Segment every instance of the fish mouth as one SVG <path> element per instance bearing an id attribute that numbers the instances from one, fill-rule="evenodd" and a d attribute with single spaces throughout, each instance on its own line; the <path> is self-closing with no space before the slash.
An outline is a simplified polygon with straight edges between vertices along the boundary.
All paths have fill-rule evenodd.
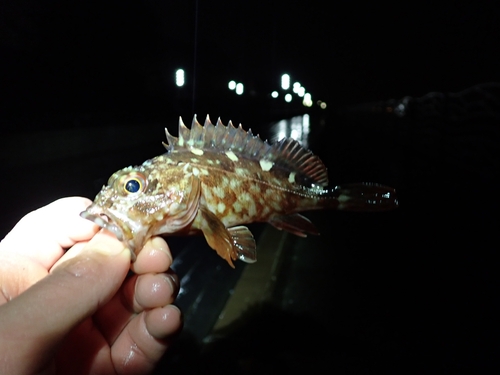
<path id="1" fill-rule="evenodd" d="M 89 220 L 93 222 L 100 227 L 108 230 L 116 236 L 119 241 L 124 241 L 124 235 L 122 230 L 119 226 L 115 224 L 109 216 L 103 213 L 97 214 L 92 213 L 87 210 L 84 211 L 79 214 L 83 218 Z"/>

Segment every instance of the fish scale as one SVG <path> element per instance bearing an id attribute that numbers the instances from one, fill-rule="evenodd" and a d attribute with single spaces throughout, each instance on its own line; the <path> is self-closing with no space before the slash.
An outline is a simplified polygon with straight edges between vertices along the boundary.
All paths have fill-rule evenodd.
<path id="1" fill-rule="evenodd" d="M 240 124 L 236 129 L 230 121 L 226 127 L 219 119 L 214 126 L 208 116 L 203 126 L 194 118 L 190 129 L 179 119 L 178 138 L 172 135 L 165 129 L 167 141 L 164 145 L 167 152 L 134 167 L 127 167 L 113 174 L 97 195 L 94 201 L 81 215 L 112 232 L 130 248 L 134 258 L 149 238 L 156 235 L 184 234 L 188 235 L 203 234 L 211 247 L 234 268 L 233 261 L 238 259 L 251 263 L 257 260 L 255 239 L 244 223 L 265 222 L 299 236 L 319 233 L 313 224 L 298 212 L 320 209 L 379 211 L 398 207 L 394 188 L 372 183 L 349 184 L 327 189 L 328 181 L 327 169 L 320 159 L 293 139 L 287 138 L 271 144 L 244 130 Z"/>

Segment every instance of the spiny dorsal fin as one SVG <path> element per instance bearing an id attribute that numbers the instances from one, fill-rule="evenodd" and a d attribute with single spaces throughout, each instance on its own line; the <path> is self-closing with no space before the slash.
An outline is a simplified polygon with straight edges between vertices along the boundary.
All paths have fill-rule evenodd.
<path id="1" fill-rule="evenodd" d="M 195 148 L 222 152 L 231 151 L 241 156 L 260 161 L 268 161 L 275 165 L 290 171 L 297 171 L 296 181 L 303 185 L 311 185 L 324 186 L 328 185 L 328 178 L 326 168 L 319 158 L 310 151 L 303 148 L 298 141 L 290 138 L 285 138 L 271 145 L 266 141 L 261 140 L 259 136 L 254 136 L 251 131 L 245 131 L 240 124 L 236 129 L 230 120 L 226 127 L 219 118 L 215 126 L 211 122 L 208 114 L 203 127 L 194 116 L 190 130 L 186 127 L 181 118 L 179 118 L 179 137 L 172 136 L 165 128 L 168 145 L 163 143 L 168 152 L 182 148 Z"/>

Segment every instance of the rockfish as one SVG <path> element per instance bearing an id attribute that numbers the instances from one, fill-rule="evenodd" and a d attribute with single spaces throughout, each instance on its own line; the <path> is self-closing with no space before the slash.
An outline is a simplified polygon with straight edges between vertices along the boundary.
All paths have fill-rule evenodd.
<path id="1" fill-rule="evenodd" d="M 256 262 L 256 244 L 252 233 L 243 224 L 255 222 L 266 222 L 279 229 L 304 237 L 308 234 L 319 234 L 314 225 L 298 212 L 310 210 L 325 209 L 372 211 L 391 209 L 398 205 L 394 189 L 373 183 L 348 184 L 327 189 L 328 179 L 326 167 L 318 157 L 301 146 L 296 140 L 287 138 L 271 144 L 241 127 L 235 128 L 230 121 L 227 127 L 219 119 L 214 127 L 208 116 L 203 126 L 198 123 L 195 116 L 189 130 L 180 119 L 178 137 L 172 136 L 166 128 L 167 144 L 163 143 L 168 152 L 145 162 L 139 166 L 125 168 L 114 173 L 89 207 L 81 215 L 112 232 L 131 249 L 133 260 L 148 239 L 156 235 L 182 234 L 186 235 L 203 234 L 209 245 L 234 268 L 233 261 L 239 259 L 249 263 Z"/>

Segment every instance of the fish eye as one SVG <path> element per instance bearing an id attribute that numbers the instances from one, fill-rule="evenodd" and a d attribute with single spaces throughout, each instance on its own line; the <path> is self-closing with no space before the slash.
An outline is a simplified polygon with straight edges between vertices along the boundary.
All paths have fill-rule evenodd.
<path id="1" fill-rule="evenodd" d="M 119 180 L 115 182 L 115 188 L 120 191 L 121 191 L 127 195 L 132 194 L 136 194 L 144 191 L 146 187 L 147 183 L 147 178 L 141 173 L 137 172 L 133 172 L 122 176 Z"/>
<path id="2" fill-rule="evenodd" d="M 124 190 L 129 193 L 136 193 L 141 190 L 142 185 L 140 181 L 136 178 L 132 178 L 132 179 L 127 180 L 124 185 Z"/>

